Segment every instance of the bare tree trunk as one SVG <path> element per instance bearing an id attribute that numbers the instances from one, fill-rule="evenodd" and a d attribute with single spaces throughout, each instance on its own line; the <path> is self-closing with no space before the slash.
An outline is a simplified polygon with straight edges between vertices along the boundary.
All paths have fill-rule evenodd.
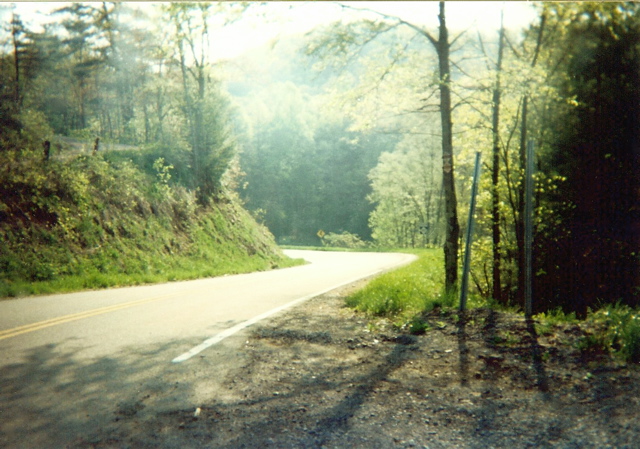
<path id="1" fill-rule="evenodd" d="M 439 37 L 435 45 L 438 56 L 440 79 L 439 87 L 440 95 L 440 107 L 442 134 L 443 182 L 446 228 L 444 249 L 445 267 L 445 291 L 450 294 L 457 289 L 458 267 L 459 237 L 460 229 L 457 214 L 457 201 L 455 189 L 452 132 L 451 103 L 449 49 L 448 34 L 445 16 L 445 2 L 441 1 L 439 5 Z"/>
<path id="2" fill-rule="evenodd" d="M 492 276 L 492 291 L 493 299 L 501 303 L 503 302 L 501 275 L 501 262 L 500 247 L 501 243 L 500 226 L 501 215 L 499 205 L 500 205 L 499 186 L 500 156 L 500 133 L 499 129 L 500 117 L 501 89 L 501 74 L 504 43 L 504 30 L 503 17 L 502 15 L 499 41 L 498 56 L 496 67 L 496 80 L 493 92 L 493 105 L 492 128 L 493 140 L 492 183 L 492 253 L 493 257 Z"/>
<path id="3" fill-rule="evenodd" d="M 526 166 L 527 129 L 528 107 L 528 97 L 526 94 L 523 99 L 521 130 L 519 156 L 520 173 L 521 181 L 518 188 L 518 199 L 517 203 L 518 209 L 517 218 L 515 225 L 517 248 L 518 274 L 517 283 L 517 302 L 524 307 L 525 271 L 525 235 L 524 237 L 525 195 L 524 176 Z M 540 18 L 540 28 L 538 33 L 536 46 L 531 64 L 532 69 L 536 65 L 542 43 L 542 39 L 544 28 L 546 21 L 546 14 L 543 12 Z"/>
<path id="4" fill-rule="evenodd" d="M 19 19 L 14 15 L 12 19 L 12 39 L 14 50 L 14 75 L 15 79 L 14 86 L 14 100 L 16 111 L 19 111 L 20 107 L 21 100 L 20 81 L 20 56 L 18 39 L 18 35 L 19 31 L 18 28 L 19 23 Z"/>

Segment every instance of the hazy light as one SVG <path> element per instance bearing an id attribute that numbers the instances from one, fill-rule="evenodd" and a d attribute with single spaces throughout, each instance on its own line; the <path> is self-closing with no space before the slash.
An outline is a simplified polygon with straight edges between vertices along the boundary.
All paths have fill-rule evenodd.
<path id="1" fill-rule="evenodd" d="M 415 24 L 425 27 L 435 33 L 438 25 L 438 3 L 434 1 L 370 1 L 343 2 L 350 8 L 342 8 L 338 2 L 277 2 L 252 5 L 243 19 L 230 26 L 212 32 L 212 60 L 231 59 L 250 49 L 258 47 L 278 37 L 305 33 L 318 26 L 338 20 L 350 21 L 360 17 L 376 18 L 380 16 L 364 11 L 355 11 L 351 9 L 369 9 L 400 18 Z M 500 24 L 500 11 L 504 7 L 505 15 L 505 25 L 512 30 L 520 29 L 529 25 L 535 18 L 534 6 L 528 2 L 448 1 L 446 5 L 448 27 L 453 32 L 471 28 L 486 32 L 498 29 Z M 50 16 L 51 11 L 71 4 L 60 2 L 19 2 L 14 4 L 15 10 L 27 25 L 36 26 L 57 21 L 60 17 Z M 161 3 L 130 2 L 129 6 L 143 10 L 156 20 Z M 10 10 L 5 10 L 1 19 L 5 24 L 10 18 Z M 4 7 L 11 6 L 5 2 Z"/>

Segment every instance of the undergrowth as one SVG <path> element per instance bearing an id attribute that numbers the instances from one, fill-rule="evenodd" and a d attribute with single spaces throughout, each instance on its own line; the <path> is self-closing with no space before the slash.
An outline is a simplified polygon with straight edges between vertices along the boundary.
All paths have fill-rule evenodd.
<path id="1" fill-rule="evenodd" d="M 0 158 L 0 297 L 47 293 L 188 279 L 262 270 L 296 264 L 281 253 L 267 229 L 258 225 L 241 206 L 233 194 L 220 195 L 206 207 L 198 204 L 194 193 L 180 185 L 169 183 L 170 167 L 158 162 L 155 176 L 144 172 L 129 160 L 108 161 L 99 154 L 68 159 L 43 161 L 40 154 L 24 151 L 1 153 Z"/>
<path id="2" fill-rule="evenodd" d="M 372 317 L 382 317 L 390 320 L 397 327 L 408 330 L 413 333 L 422 333 L 430 328 L 430 324 L 423 318 L 425 314 L 438 307 L 446 308 L 459 305 L 457 295 L 443 295 L 443 276 L 442 251 L 433 249 L 411 251 L 419 256 L 418 260 L 406 266 L 375 278 L 367 286 L 348 297 L 346 301 L 348 306 L 365 313 Z M 538 335 L 549 335 L 566 325 L 577 325 L 585 335 L 578 340 L 578 349 L 583 352 L 593 352 L 612 355 L 630 363 L 640 363 L 640 311 L 622 304 L 609 304 L 597 310 L 590 311 L 585 321 L 578 320 L 575 313 L 564 313 L 560 308 L 533 316 Z M 469 299 L 469 308 L 488 307 L 497 308 L 496 304 L 482 299 L 472 294 Z M 498 308 L 503 312 L 522 313 L 515 309 Z"/>
<path id="3" fill-rule="evenodd" d="M 565 314 L 560 309 L 537 315 L 535 318 L 541 331 L 546 333 L 551 332 L 554 325 L 565 324 L 577 324 L 584 328 L 586 334 L 578 340 L 577 349 L 584 353 L 611 354 L 629 363 L 640 363 L 640 311 L 623 304 L 609 304 L 597 310 L 590 310 L 586 320 L 582 322 L 576 319 L 575 313 Z"/>

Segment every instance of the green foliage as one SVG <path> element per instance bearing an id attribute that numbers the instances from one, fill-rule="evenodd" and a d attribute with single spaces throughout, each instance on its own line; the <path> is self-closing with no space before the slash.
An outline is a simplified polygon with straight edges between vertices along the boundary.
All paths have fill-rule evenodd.
<path id="1" fill-rule="evenodd" d="M 383 153 L 380 157 L 378 164 L 369 174 L 373 191 L 368 198 L 375 206 L 375 210 L 371 213 L 369 222 L 375 242 L 380 245 L 390 247 L 421 247 L 442 243 L 443 239 L 441 175 L 441 168 L 438 164 L 437 147 L 434 141 L 414 136 L 407 136 L 392 153 Z"/>
<path id="2" fill-rule="evenodd" d="M 79 157 L 65 162 L 53 160 L 43 164 L 40 154 L 5 152 L 0 157 L 0 296 L 7 296 L 193 278 L 266 269 L 291 264 L 275 246 L 272 237 L 265 228 L 258 226 L 232 195 L 207 207 L 198 206 L 194 194 L 183 187 L 167 185 L 168 166 L 157 163 L 162 179 L 143 173 L 129 161 L 108 162 L 99 155 Z"/>
<path id="3" fill-rule="evenodd" d="M 538 264 L 545 274 L 540 280 L 537 290 L 554 304 L 573 309 L 582 317 L 598 304 L 622 301 L 627 304 L 637 306 L 639 302 L 634 290 L 638 285 L 640 262 L 636 255 L 640 243 L 638 205 L 640 181 L 638 142 L 640 138 L 640 71 L 640 23 L 637 4 L 584 3 L 549 6 L 555 19 L 573 18 L 557 41 L 556 48 L 567 48 L 570 56 L 565 53 L 555 56 L 565 76 L 555 80 L 560 93 L 573 107 L 562 110 L 553 118 L 562 125 L 552 129 L 554 145 L 547 162 L 566 178 L 556 195 L 544 195 L 551 207 L 562 213 L 562 225 L 541 236 L 542 257 Z M 558 207 L 563 203 L 569 204 L 563 210 Z"/>
<path id="4" fill-rule="evenodd" d="M 454 296 L 444 297 L 443 292 L 443 272 L 441 251 L 435 250 L 418 250 L 419 259 L 411 264 L 380 276 L 371 281 L 366 287 L 347 298 L 347 305 L 374 316 L 383 316 L 392 318 L 399 325 L 410 323 L 418 331 L 419 324 L 417 320 L 420 314 L 436 307 L 452 306 L 455 300 Z"/>
<path id="5" fill-rule="evenodd" d="M 559 308 L 534 316 L 536 323 L 536 330 L 541 334 L 547 335 L 552 333 L 557 326 L 569 324 L 576 325 L 585 328 L 585 335 L 578 340 L 576 344 L 577 349 L 586 354 L 607 354 L 611 353 L 630 363 L 640 363 L 640 311 L 618 302 L 617 304 L 607 304 L 595 311 L 591 311 L 585 321 L 577 320 L 575 312 L 565 313 Z"/>
<path id="6" fill-rule="evenodd" d="M 339 234 L 335 233 L 331 233 L 327 234 L 322 238 L 322 242 L 324 246 L 340 248 L 359 249 L 366 247 L 366 243 L 361 240 L 358 235 L 349 233 L 345 231 Z"/>
<path id="7" fill-rule="evenodd" d="M 369 240 L 370 232 L 367 223 L 372 207 L 365 199 L 370 190 L 367 177 L 369 170 L 374 167 L 379 154 L 393 145 L 395 138 L 368 135 L 348 130 L 350 123 L 341 116 L 330 117 L 319 105 L 321 98 L 311 95 L 308 90 L 288 82 L 278 82 L 242 101 L 239 107 L 245 114 L 248 128 L 243 137 L 243 150 L 240 156 L 240 163 L 247 181 L 240 192 L 249 209 L 264 211 L 264 222 L 274 234 L 280 244 L 320 245 L 317 233 L 320 228 L 330 233 L 347 232 L 358 235 L 364 240 Z"/>
<path id="8" fill-rule="evenodd" d="M 599 346 L 608 351 L 612 351 L 628 362 L 635 363 L 640 363 L 640 313 L 636 310 L 621 304 L 609 304 L 602 308 L 588 315 L 588 321 L 593 323 L 599 328 L 595 333 L 586 337 L 581 344 L 586 347 Z"/>

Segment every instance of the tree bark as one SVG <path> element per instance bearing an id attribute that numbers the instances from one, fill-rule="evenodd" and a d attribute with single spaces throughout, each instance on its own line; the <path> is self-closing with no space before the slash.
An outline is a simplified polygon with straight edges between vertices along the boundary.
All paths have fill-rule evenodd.
<path id="1" fill-rule="evenodd" d="M 439 5 L 439 38 L 434 44 L 438 55 L 440 79 L 439 87 L 440 95 L 440 107 L 442 134 L 443 184 L 445 203 L 446 232 L 444 248 L 445 268 L 445 289 L 446 293 L 452 293 L 457 289 L 458 269 L 459 235 L 460 231 L 457 213 L 457 201 L 455 189 L 452 132 L 452 116 L 450 80 L 449 45 L 445 14 L 445 2 L 441 1 Z"/>
<path id="2" fill-rule="evenodd" d="M 503 299 L 501 277 L 501 262 L 500 247 L 501 243 L 500 226 L 500 221 L 501 217 L 500 210 L 499 182 L 500 160 L 500 133 L 499 129 L 500 115 L 501 91 L 501 76 L 504 42 L 504 29 L 503 18 L 501 18 L 501 25 L 499 41 L 498 56 L 496 67 L 496 80 L 493 92 L 492 131 L 493 138 L 492 183 L 492 253 L 493 257 L 492 276 L 492 291 L 493 299 L 503 304 Z"/>
<path id="3" fill-rule="evenodd" d="M 521 130 L 519 156 L 520 172 L 519 176 L 521 181 L 518 187 L 518 208 L 517 219 L 515 225 L 517 248 L 518 275 L 517 282 L 517 303 L 524 307 L 525 271 L 525 239 L 524 232 L 525 228 L 524 224 L 525 206 L 525 185 L 524 181 L 525 177 L 527 137 L 528 99 L 528 95 L 525 95 L 523 99 Z M 536 46 L 530 67 L 534 68 L 537 62 L 541 47 L 544 28 L 546 21 L 546 15 L 544 11 L 540 18 L 540 23 Z"/>

